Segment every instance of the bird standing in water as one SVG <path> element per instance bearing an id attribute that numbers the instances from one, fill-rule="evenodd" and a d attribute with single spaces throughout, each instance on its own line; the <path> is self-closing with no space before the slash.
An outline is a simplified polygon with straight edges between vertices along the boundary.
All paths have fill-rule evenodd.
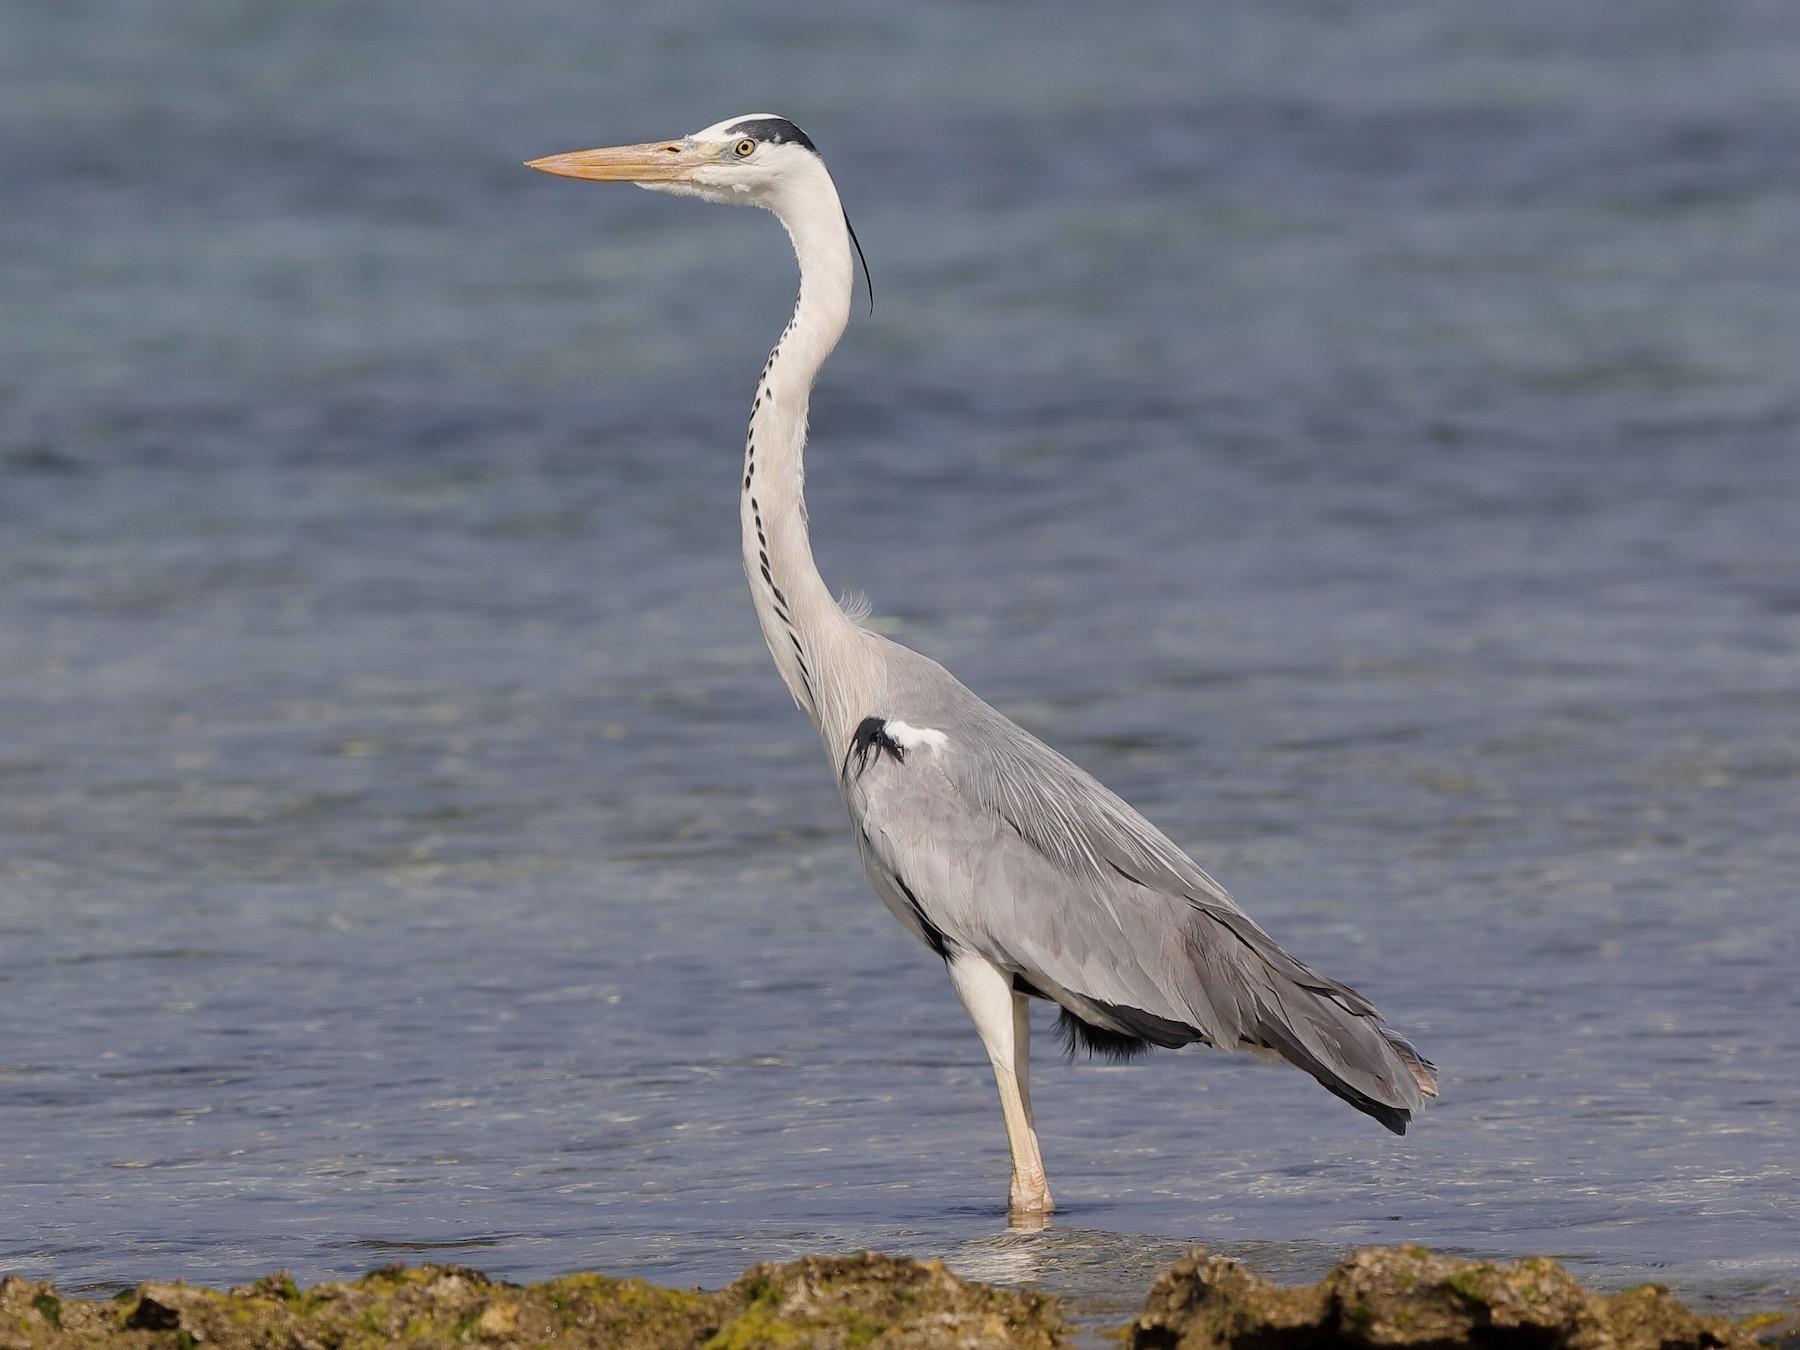
<path id="1" fill-rule="evenodd" d="M 981 701 L 937 663 L 864 628 L 832 598 L 813 561 L 803 496 L 803 453 L 812 384 L 846 327 L 854 290 L 853 238 L 835 186 L 812 140 L 789 120 L 763 112 L 728 119 L 681 139 L 547 156 L 529 167 L 572 178 L 633 182 L 648 189 L 770 209 L 789 232 L 801 271 L 796 309 L 758 377 L 744 450 L 740 504 L 743 556 L 758 621 L 782 679 L 819 734 L 850 817 L 864 866 L 880 900 L 940 958 L 992 1061 L 1011 1151 L 1010 1215 L 1016 1224 L 1040 1224 L 1053 1207 L 1031 1111 L 1028 1078 L 1030 1000 L 1054 1001 L 1068 1042 L 1115 1059 L 1195 1042 L 1280 1056 L 1398 1135 L 1436 1089 L 1435 1069 L 1357 992 L 1290 957 L 1180 848 L 1095 778 Z"/>

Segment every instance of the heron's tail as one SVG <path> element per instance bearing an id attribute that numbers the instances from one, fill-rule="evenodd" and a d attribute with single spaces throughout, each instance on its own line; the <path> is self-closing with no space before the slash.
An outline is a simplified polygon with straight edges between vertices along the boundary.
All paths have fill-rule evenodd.
<path id="1" fill-rule="evenodd" d="M 1109 1001 L 1062 985 L 1040 972 L 1014 976 L 1014 990 L 1053 1000 L 1063 1008 L 1058 1029 L 1072 1055 L 1078 1046 L 1109 1059 L 1130 1059 L 1156 1046 L 1179 1047 L 1197 1041 L 1224 1048 L 1245 1048 L 1279 1057 L 1306 1071 L 1329 1091 L 1402 1135 L 1415 1111 L 1438 1092 L 1435 1066 L 1402 1036 L 1385 1025 L 1374 1006 L 1349 986 L 1321 975 L 1288 954 L 1237 908 L 1187 897 L 1191 907 L 1175 960 L 1138 969 L 1155 982 L 1139 981 L 1132 1003 Z"/>
<path id="2" fill-rule="evenodd" d="M 1374 1019 L 1345 1013 L 1366 1024 L 1352 1029 L 1351 1037 L 1331 1034 L 1338 1028 L 1300 1027 L 1265 1021 L 1259 1038 L 1246 1037 L 1246 1044 L 1271 1050 L 1310 1075 L 1330 1092 L 1370 1116 L 1395 1134 L 1404 1135 L 1415 1110 L 1422 1106 L 1424 1098 L 1437 1096 L 1435 1066 L 1402 1037 Z M 1339 1048 L 1339 1054 L 1320 1054 L 1321 1043 Z"/>
<path id="3" fill-rule="evenodd" d="M 1404 1134 L 1413 1112 L 1437 1094 L 1436 1067 L 1402 1036 L 1385 1025 L 1373 1005 L 1349 986 L 1321 975 L 1286 953 L 1242 913 L 1211 910 L 1202 912 L 1221 928 L 1190 935 L 1190 952 L 1204 988 L 1229 992 L 1223 1000 L 1215 992 L 1209 1001 L 1226 1025 L 1237 1031 L 1237 1045 L 1271 1051 L 1310 1074 L 1329 1091 L 1369 1115 L 1396 1134 Z"/>

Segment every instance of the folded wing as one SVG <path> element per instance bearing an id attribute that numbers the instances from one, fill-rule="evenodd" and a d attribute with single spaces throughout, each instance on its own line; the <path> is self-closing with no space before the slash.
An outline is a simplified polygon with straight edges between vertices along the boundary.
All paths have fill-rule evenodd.
<path id="1" fill-rule="evenodd" d="M 1288 955 L 1238 907 L 1224 889 L 1142 816 L 1090 775 L 982 702 L 933 661 L 890 646 L 890 709 L 866 719 L 844 758 L 841 781 L 867 868 L 884 903 L 943 956 L 964 946 L 1014 974 L 1015 986 L 1058 1002 L 1071 1035 L 1111 1054 L 1194 1042 L 1271 1051 L 1308 1072 L 1329 1090 L 1398 1133 L 1437 1086 L 1433 1066 L 1383 1022 L 1368 999 Z"/>

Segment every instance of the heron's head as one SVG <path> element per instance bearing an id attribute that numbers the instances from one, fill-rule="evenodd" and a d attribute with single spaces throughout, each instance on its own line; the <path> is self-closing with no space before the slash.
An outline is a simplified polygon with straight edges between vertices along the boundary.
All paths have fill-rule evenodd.
<path id="1" fill-rule="evenodd" d="M 791 121 L 773 114 L 755 113 L 727 119 L 681 139 L 598 149 L 551 156 L 527 162 L 529 167 L 552 174 L 585 179 L 631 182 L 645 188 L 722 202 L 755 205 L 778 210 L 783 196 L 817 186 L 821 178 L 828 182 L 820 156 L 809 137 Z"/>

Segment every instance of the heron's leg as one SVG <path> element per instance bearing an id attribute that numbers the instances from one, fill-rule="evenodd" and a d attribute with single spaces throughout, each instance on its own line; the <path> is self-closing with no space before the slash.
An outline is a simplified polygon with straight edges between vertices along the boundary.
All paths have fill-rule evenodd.
<path id="1" fill-rule="evenodd" d="M 1020 1174 L 1017 1166 L 1018 1150 L 1014 1150 L 1015 1164 L 1013 1184 L 1009 1199 L 1010 1227 L 1042 1229 L 1046 1217 L 1054 1207 L 1038 1147 L 1029 1089 L 1030 1020 L 1030 997 L 1011 988 L 1011 979 L 1007 978 L 1012 1000 L 1013 1042 L 1013 1072 L 1020 1114 L 1032 1164 L 1027 1173 L 1036 1180 L 1027 1183 L 1024 1196 L 1020 1194 Z M 1006 1099 L 1006 1089 L 1003 1083 L 1000 1089 L 1004 1105 Z"/>
<path id="2" fill-rule="evenodd" d="M 1025 996 L 1015 993 L 1009 974 L 993 964 L 963 949 L 946 963 L 953 985 L 972 1020 L 991 1061 L 1002 1106 L 1011 1154 L 1010 1215 L 1015 1226 L 1039 1225 L 1053 1207 L 1030 1108 L 1028 1089 L 1029 1030 Z"/>

